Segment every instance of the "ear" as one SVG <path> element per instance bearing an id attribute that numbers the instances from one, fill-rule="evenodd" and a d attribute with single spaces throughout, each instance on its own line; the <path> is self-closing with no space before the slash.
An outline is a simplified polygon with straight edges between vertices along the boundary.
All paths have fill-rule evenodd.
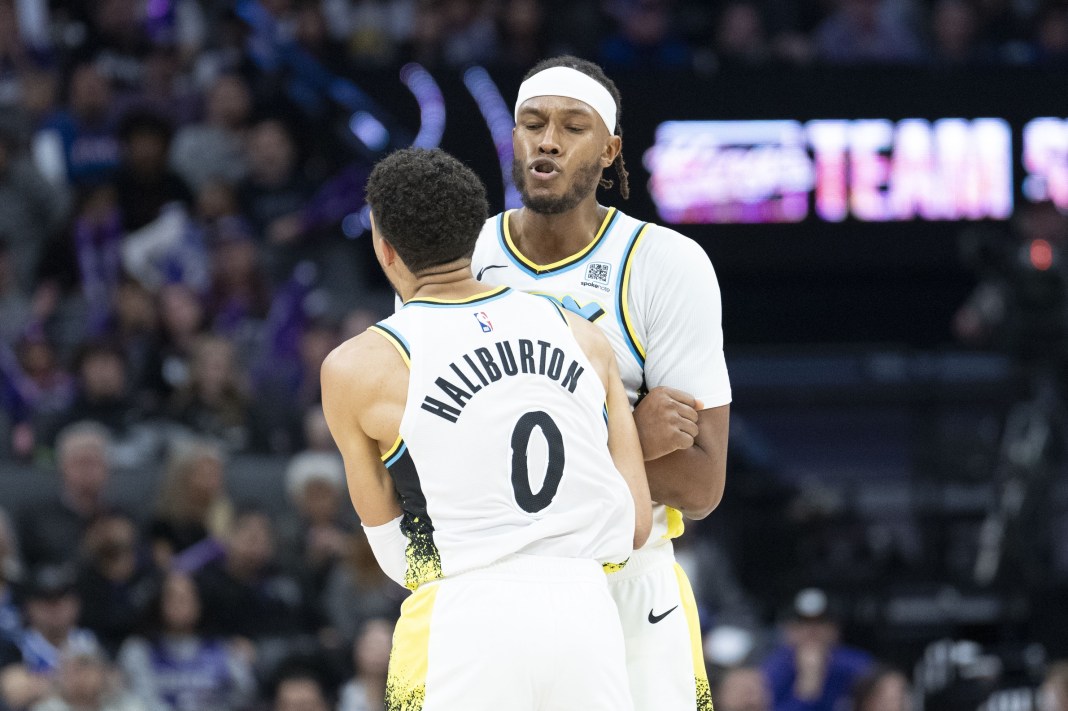
<path id="1" fill-rule="evenodd" d="M 601 158 L 602 168 L 607 168 L 612 164 L 621 152 L 622 142 L 621 136 L 611 135 L 608 140 Z"/>
<path id="2" fill-rule="evenodd" d="M 393 264 L 397 259 L 397 254 L 395 249 L 384 237 L 381 233 L 378 227 L 373 210 L 370 213 L 370 220 L 373 245 L 376 253 L 383 266 L 388 266 Z"/>
<path id="3" fill-rule="evenodd" d="M 380 248 L 384 264 L 391 265 L 397 261 L 398 257 L 397 252 L 390 242 L 385 239 L 380 237 Z"/>

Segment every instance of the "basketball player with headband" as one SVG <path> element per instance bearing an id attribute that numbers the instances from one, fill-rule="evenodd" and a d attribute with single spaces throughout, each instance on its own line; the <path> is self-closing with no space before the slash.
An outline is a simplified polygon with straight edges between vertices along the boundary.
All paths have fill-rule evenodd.
<path id="1" fill-rule="evenodd" d="M 629 197 L 628 175 L 623 162 L 619 91 L 599 65 L 566 55 L 536 65 L 521 84 L 515 106 L 513 176 L 524 206 L 492 217 L 484 225 L 473 255 L 472 270 L 480 281 L 545 295 L 599 327 L 611 343 L 637 427 L 654 506 L 652 535 L 621 570 L 609 574 L 609 588 L 617 605 L 625 636 L 629 681 L 637 711 L 700 711 L 712 708 L 695 601 L 689 582 L 674 557 L 672 541 L 684 531 L 684 518 L 703 519 L 719 504 L 724 488 L 731 391 L 723 351 L 720 291 L 711 261 L 697 243 L 673 230 L 632 217 L 598 202 L 597 188 L 614 186 L 603 172 L 613 166 L 622 198 Z"/>

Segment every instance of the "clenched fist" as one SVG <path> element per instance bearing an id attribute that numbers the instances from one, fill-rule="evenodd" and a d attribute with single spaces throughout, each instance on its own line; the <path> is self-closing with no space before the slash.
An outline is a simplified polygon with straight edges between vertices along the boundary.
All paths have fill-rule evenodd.
<path id="1" fill-rule="evenodd" d="M 645 461 L 654 460 L 680 449 L 686 449 L 692 446 L 698 433 L 698 413 L 703 407 L 702 403 L 688 393 L 672 388 L 661 386 L 653 389 L 639 402 L 633 413 Z"/>

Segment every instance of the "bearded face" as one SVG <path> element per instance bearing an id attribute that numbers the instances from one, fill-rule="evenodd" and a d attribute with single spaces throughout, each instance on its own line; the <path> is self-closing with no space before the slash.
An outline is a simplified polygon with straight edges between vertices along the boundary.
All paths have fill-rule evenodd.
<path id="1" fill-rule="evenodd" d="M 566 189 L 560 194 L 555 194 L 542 192 L 534 193 L 530 190 L 528 170 L 520 159 L 512 159 L 512 178 L 520 193 L 524 206 L 533 212 L 548 215 L 561 214 L 574 208 L 585 198 L 596 190 L 603 171 L 599 160 L 593 160 L 586 164 L 578 167 Z"/>

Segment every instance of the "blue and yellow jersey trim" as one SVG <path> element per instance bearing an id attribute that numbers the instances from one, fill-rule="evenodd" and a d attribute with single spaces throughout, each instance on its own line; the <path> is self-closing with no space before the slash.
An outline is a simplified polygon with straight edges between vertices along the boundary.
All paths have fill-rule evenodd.
<path id="1" fill-rule="evenodd" d="M 619 278 L 617 292 L 617 316 L 620 328 L 629 349 L 639 365 L 644 369 L 646 352 L 633 325 L 633 319 L 629 310 L 629 298 L 630 280 L 633 263 L 633 258 L 638 246 L 644 237 L 650 223 L 642 223 L 635 230 L 631 236 L 624 254 L 622 267 L 619 271 Z"/>
<path id="2" fill-rule="evenodd" d="M 383 323 L 379 322 L 368 329 L 379 334 L 392 344 L 401 356 L 409 370 L 411 366 L 411 357 L 410 348 L 404 338 L 398 333 Z"/>
<path id="3" fill-rule="evenodd" d="M 536 294 L 546 299 L 553 307 L 569 330 L 571 329 L 571 325 L 566 316 L 563 308 L 556 300 L 556 299 L 548 295 L 540 294 Z"/>
<path id="4" fill-rule="evenodd" d="M 615 208 L 610 208 L 601 224 L 593 240 L 579 252 L 564 259 L 545 265 L 537 264 L 522 254 L 516 247 L 511 237 L 509 225 L 509 217 L 515 210 L 505 212 L 498 216 L 498 237 L 503 251 L 520 270 L 536 278 L 559 273 L 575 267 L 592 255 L 601 244 L 615 222 L 619 213 Z"/>
<path id="5" fill-rule="evenodd" d="M 460 299 L 450 299 L 427 297 L 414 298 L 404 303 L 403 307 L 416 306 L 439 308 L 465 307 L 482 304 L 501 298 L 509 292 L 511 288 L 504 286 L 500 286 L 491 290 Z"/>
<path id="6" fill-rule="evenodd" d="M 406 445 L 402 438 L 399 434 L 392 446 L 384 453 L 379 456 L 387 469 L 395 463 L 403 454 L 406 449 Z"/>

